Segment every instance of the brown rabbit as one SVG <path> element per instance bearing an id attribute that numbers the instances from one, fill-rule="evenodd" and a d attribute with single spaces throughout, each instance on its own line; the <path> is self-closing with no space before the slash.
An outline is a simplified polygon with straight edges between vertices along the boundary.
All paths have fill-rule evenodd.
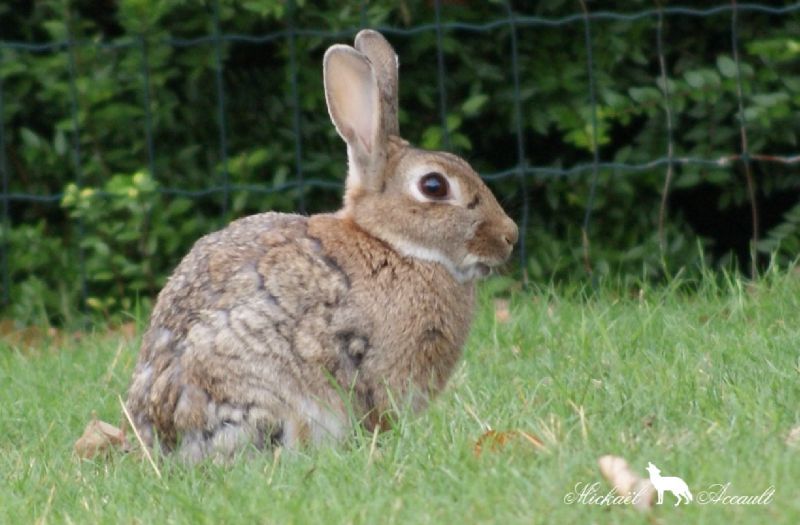
<path id="1" fill-rule="evenodd" d="M 355 47 L 334 44 L 323 57 L 325 93 L 331 120 L 347 145 L 348 169 L 343 209 L 334 214 L 304 216 L 268 213 L 243 218 L 199 240 L 175 271 L 158 297 L 141 350 L 126 403 L 136 425 L 148 446 L 157 438 L 163 451 L 174 451 L 190 462 L 207 457 L 226 458 L 246 446 L 292 446 L 348 436 L 354 421 L 370 429 L 387 424 L 394 404 L 409 403 L 418 411 L 444 386 L 460 356 L 473 315 L 474 281 L 508 259 L 519 230 L 467 162 L 451 154 L 415 149 L 399 136 L 397 113 L 397 56 L 382 35 L 367 29 L 356 36 Z"/>

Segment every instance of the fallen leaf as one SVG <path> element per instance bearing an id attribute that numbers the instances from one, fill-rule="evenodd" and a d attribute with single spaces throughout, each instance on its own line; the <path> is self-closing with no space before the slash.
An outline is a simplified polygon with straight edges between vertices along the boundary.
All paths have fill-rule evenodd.
<path id="1" fill-rule="evenodd" d="M 800 448 L 800 425 L 795 427 L 789 431 L 785 440 L 786 444 L 791 447 L 796 448 Z"/>
<path id="2" fill-rule="evenodd" d="M 653 506 L 655 490 L 651 482 L 647 479 L 641 477 L 631 470 L 630 466 L 624 458 L 611 455 L 606 455 L 598 458 L 598 464 L 602 475 L 612 486 L 617 494 L 623 497 L 634 494 L 640 494 L 634 500 L 634 506 L 641 510 L 646 510 Z"/>
<path id="3" fill-rule="evenodd" d="M 546 310 L 546 312 L 548 319 L 553 320 L 557 320 L 558 316 L 557 305 L 551 302 L 548 302 Z"/>
<path id="4" fill-rule="evenodd" d="M 541 450 L 546 450 L 544 443 L 538 438 L 532 434 L 521 430 L 500 431 L 488 430 L 478 438 L 472 450 L 477 458 L 485 451 L 497 452 L 514 442 L 521 442 L 529 444 L 535 448 Z"/>
<path id="5" fill-rule="evenodd" d="M 511 320 L 510 305 L 509 301 L 506 299 L 495 299 L 494 302 L 495 314 L 495 318 L 497 322 L 503 324 L 507 323 Z"/>
<path id="6" fill-rule="evenodd" d="M 24 325 L 12 319 L 0 319 L 0 336 L 5 343 L 25 349 L 35 348 L 50 344 L 54 346 L 62 345 L 67 338 L 66 334 L 54 327 L 46 326 Z"/>
<path id="7" fill-rule="evenodd" d="M 124 430 L 108 423 L 98 420 L 94 413 L 92 419 L 86 427 L 83 434 L 75 443 L 74 449 L 79 458 L 89 459 L 106 452 L 113 448 L 117 447 L 123 450 L 128 450 L 129 447 Z"/>
<path id="8" fill-rule="evenodd" d="M 137 329 L 136 323 L 131 322 L 121 324 L 118 328 L 119 333 L 127 340 L 132 340 L 136 337 Z"/>
<path id="9" fill-rule="evenodd" d="M 37 349 L 42 347 L 63 348 L 69 344 L 79 342 L 87 337 L 87 333 L 80 331 L 69 332 L 55 327 L 38 325 L 25 325 L 12 319 L 2 318 L 0 322 L 0 340 L 7 344 L 25 350 Z M 110 327 L 97 336 L 101 338 L 122 338 L 129 342 L 135 340 L 137 332 L 136 323 L 128 322 L 115 327 Z"/>

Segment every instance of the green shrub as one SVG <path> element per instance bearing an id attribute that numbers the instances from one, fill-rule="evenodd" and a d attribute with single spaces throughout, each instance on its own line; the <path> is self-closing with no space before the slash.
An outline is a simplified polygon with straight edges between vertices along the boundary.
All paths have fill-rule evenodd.
<path id="1" fill-rule="evenodd" d="M 321 55 L 329 44 L 348 40 L 361 24 L 405 30 L 435 21 L 434 3 L 426 1 L 345 3 L 329 1 L 287 3 L 281 0 L 223 1 L 201 4 L 179 0 L 121 0 L 114 4 L 45 0 L 20 6 L 0 5 L 0 27 L 5 41 L 44 42 L 78 41 L 74 47 L 34 51 L 2 48 L 3 118 L 11 193 L 62 196 L 61 205 L 13 200 L 4 236 L 9 255 L 11 316 L 67 318 L 80 302 L 85 278 L 89 308 L 111 316 L 156 293 L 168 273 L 198 237 L 237 216 L 269 209 L 314 212 L 338 207 L 345 166 L 344 148 L 329 122 L 322 93 Z M 628 171 L 622 164 L 642 165 L 667 154 L 665 87 L 669 92 L 675 158 L 694 157 L 715 161 L 741 151 L 736 75 L 740 71 L 750 152 L 788 154 L 798 151 L 800 96 L 800 19 L 748 11 L 739 15 L 740 67 L 732 59 L 729 10 L 703 17 L 666 16 L 663 43 L 669 82 L 660 79 L 655 16 L 626 20 L 597 19 L 591 23 L 599 159 L 617 166 L 600 170 L 589 229 L 591 268 L 595 274 L 623 273 L 654 278 L 698 263 L 698 243 L 722 262 L 730 249 L 712 232 L 699 233 L 681 201 L 708 198 L 709 213 L 750 216 L 742 163 L 675 164 L 662 252 L 657 224 L 666 165 Z M 441 112 L 435 29 L 388 33 L 402 61 L 400 124 L 406 137 L 426 148 L 449 148 L 469 159 L 481 173 L 494 173 L 518 166 L 516 117 L 523 131 L 524 165 L 564 169 L 592 162 L 595 151 L 583 22 L 579 19 L 559 26 L 517 26 L 519 91 L 514 90 L 510 24 L 497 24 L 480 31 L 447 28 L 442 34 L 446 112 Z M 520 220 L 528 203 L 525 273 L 534 280 L 567 279 L 585 275 L 582 225 L 589 199 L 592 169 L 553 175 L 528 173 L 524 187 L 515 175 L 491 182 L 503 205 Z M 769 210 L 772 196 L 799 191 L 800 175 L 792 165 L 756 161 L 752 164 L 759 198 Z M 442 3 L 442 20 L 478 24 L 508 17 L 503 3 Z M 225 159 L 221 145 L 214 38 L 188 44 L 186 39 L 214 36 L 216 15 L 221 33 L 255 36 L 284 32 L 279 38 L 256 42 L 231 38 L 218 43 L 225 100 Z M 516 9 L 517 16 L 560 17 L 581 12 L 578 3 L 549 0 Z M 764 239 L 797 237 L 797 223 L 778 209 L 775 218 L 762 222 Z M 636 1 L 625 9 L 653 9 L 653 3 Z M 294 188 L 299 172 L 310 185 Z M 785 249 L 778 255 L 787 260 L 797 254 Z"/>

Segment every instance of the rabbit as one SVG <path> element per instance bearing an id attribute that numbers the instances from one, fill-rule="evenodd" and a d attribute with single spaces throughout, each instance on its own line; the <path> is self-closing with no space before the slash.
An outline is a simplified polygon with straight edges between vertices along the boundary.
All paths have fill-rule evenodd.
<path id="1" fill-rule="evenodd" d="M 416 149 L 398 135 L 398 60 L 390 43 L 376 30 L 359 31 L 353 45 L 331 45 L 323 59 L 324 90 L 330 118 L 347 147 L 348 164 L 343 207 L 335 213 L 306 216 L 269 212 L 242 218 L 200 239 L 176 268 L 157 298 L 140 350 L 125 405 L 144 443 L 193 463 L 209 458 L 231 458 L 241 451 L 299 447 L 343 440 L 360 424 L 370 432 L 388 429 L 398 406 L 420 412 L 445 385 L 461 355 L 473 315 L 476 281 L 509 258 L 519 230 L 469 164 L 453 154 Z"/>

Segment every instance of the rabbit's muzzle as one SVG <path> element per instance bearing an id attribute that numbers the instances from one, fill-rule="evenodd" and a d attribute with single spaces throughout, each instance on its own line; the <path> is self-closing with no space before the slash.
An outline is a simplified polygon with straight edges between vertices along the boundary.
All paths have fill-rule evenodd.
<path id="1" fill-rule="evenodd" d="M 510 256 L 519 236 L 518 226 L 509 218 L 505 216 L 503 220 L 491 222 L 487 221 L 480 223 L 468 245 L 469 254 L 465 263 L 474 265 L 476 273 L 482 276 L 488 275 L 492 268 L 504 263 Z"/>

